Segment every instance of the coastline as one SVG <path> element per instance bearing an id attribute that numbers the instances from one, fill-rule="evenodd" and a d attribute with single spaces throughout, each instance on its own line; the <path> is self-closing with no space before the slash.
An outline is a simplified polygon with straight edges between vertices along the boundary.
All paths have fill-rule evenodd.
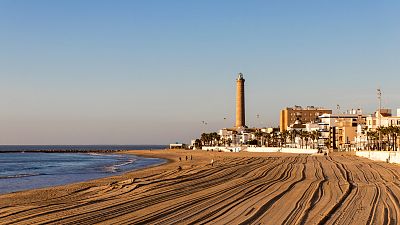
<path id="1" fill-rule="evenodd" d="M 166 160 L 166 162 L 161 164 L 156 164 L 124 172 L 122 174 L 114 175 L 96 179 L 73 183 L 62 185 L 19 191 L 8 193 L 0 194 L 0 208 L 4 205 L 15 205 L 12 203 L 17 202 L 20 204 L 26 204 L 32 202 L 47 200 L 54 198 L 61 198 L 80 191 L 98 187 L 101 186 L 111 186 L 120 182 L 130 181 L 136 177 L 146 176 L 150 176 L 170 170 L 176 170 L 180 166 L 184 169 L 186 169 L 193 166 L 193 163 L 206 165 L 210 161 L 212 157 L 199 156 L 199 154 L 190 161 L 179 163 L 179 157 L 183 158 L 186 154 L 188 156 L 194 153 L 203 153 L 203 151 L 173 150 L 165 149 L 158 149 L 154 150 L 130 150 L 115 152 L 117 154 L 132 154 L 140 157 L 153 158 L 160 158 Z"/>
<path id="2" fill-rule="evenodd" d="M 18 190 L 10 192 L 0 193 L 0 198 L 2 195 L 13 194 L 17 194 L 21 192 L 24 192 L 40 190 L 51 189 L 75 184 L 80 185 L 86 182 L 97 182 L 98 180 L 115 177 L 121 176 L 127 173 L 144 169 L 156 166 L 159 166 L 163 164 L 168 163 L 168 159 L 158 158 L 159 159 L 167 160 L 164 162 L 159 162 L 147 165 L 142 165 L 136 168 L 129 169 L 121 172 L 114 173 L 110 173 L 105 176 L 101 177 L 97 177 L 89 179 L 83 180 L 74 181 L 66 183 L 58 184 L 47 186 L 32 188 L 22 190 Z M 105 150 L 95 151 L 97 150 L 83 151 L 76 150 L 72 151 L 56 150 L 52 151 L 44 150 L 42 151 L 25 151 L 27 152 L 19 151 L 3 151 L 0 153 L 10 153 L 14 154 L 25 153 L 42 153 L 51 154 L 55 153 L 68 154 L 70 153 L 75 154 L 93 154 L 106 155 L 113 154 L 111 155 L 125 154 L 137 156 L 141 158 L 152 158 L 157 159 L 157 157 L 143 157 L 138 154 L 129 153 L 129 151 L 147 151 L 145 150 L 111 150 L 103 151 Z M 143 163 L 140 159 L 139 163 Z M 158 150 L 163 150 L 162 148 Z"/>
<path id="3" fill-rule="evenodd" d="M 85 153 L 89 152 L 102 153 L 108 153 L 128 151 L 132 150 L 155 149 L 164 149 L 168 147 L 167 145 L 0 145 L 0 153 L 16 153 L 20 152 L 29 153 L 35 153 L 39 152 L 48 153 Z"/>
<path id="4" fill-rule="evenodd" d="M 149 224 L 193 223 L 234 224 L 279 224 L 284 222 L 292 224 L 301 222 L 307 224 L 338 222 L 342 224 L 379 223 L 400 219 L 399 208 L 390 194 L 400 195 L 400 191 L 395 184 L 400 176 L 400 166 L 377 162 L 345 154 L 332 154 L 324 156 L 272 153 L 256 153 L 246 152 L 232 153 L 186 150 L 142 150 L 125 152 L 143 157 L 162 158 L 168 160 L 164 164 L 140 169 L 115 176 L 61 186 L 0 195 L 0 224 L 26 224 L 30 223 L 71 224 L 91 224 L 95 223 L 112 224 L 136 223 Z M 390 207 L 390 215 L 381 213 L 385 207 Z M 374 215 L 373 219 L 368 216 L 372 211 Z M 390 192 L 385 191 L 390 187 Z"/>

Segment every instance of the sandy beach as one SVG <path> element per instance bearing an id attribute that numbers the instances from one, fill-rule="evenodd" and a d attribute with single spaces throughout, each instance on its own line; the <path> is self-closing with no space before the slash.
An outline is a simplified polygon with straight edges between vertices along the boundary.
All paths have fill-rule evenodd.
<path id="1" fill-rule="evenodd" d="M 375 162 L 347 154 L 332 154 L 328 156 L 319 156 L 272 153 L 231 153 L 177 150 L 130 151 L 129 153 L 150 157 L 166 158 L 170 161 L 163 165 L 130 172 L 119 176 L 55 187 L 0 195 L 0 224 L 93 224 L 97 223 L 108 224 L 275 224 L 397 224 L 400 217 L 400 166 L 381 162 Z M 214 165 L 209 164 L 213 158 Z"/>

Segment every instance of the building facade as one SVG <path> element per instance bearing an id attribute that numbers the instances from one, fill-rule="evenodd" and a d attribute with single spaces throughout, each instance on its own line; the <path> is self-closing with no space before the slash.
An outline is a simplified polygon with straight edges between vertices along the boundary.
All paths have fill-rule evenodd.
<path id="1" fill-rule="evenodd" d="M 391 151 L 399 149 L 400 145 L 400 134 L 398 130 L 400 126 L 400 110 L 397 108 L 397 115 L 392 115 L 392 109 L 380 109 L 382 110 L 377 110 L 374 114 L 370 115 L 366 118 L 366 124 L 364 128 L 358 130 L 358 135 L 357 139 L 358 145 L 360 150 L 386 150 Z"/>
<path id="2" fill-rule="evenodd" d="M 244 128 L 243 127 L 239 129 L 232 129 L 226 128 L 219 130 L 218 134 L 220 135 L 222 142 L 226 146 L 239 146 L 244 145 L 247 141 L 252 140 L 255 138 L 254 131 L 254 129 L 250 129 Z"/>
<path id="3" fill-rule="evenodd" d="M 379 109 L 373 114 L 369 116 L 366 118 L 366 122 L 367 130 L 372 131 L 370 130 L 374 131 L 379 127 L 400 126 L 400 109 L 397 110 L 397 114 L 396 116 L 392 115 L 392 110 L 390 109 L 381 109 L 379 113 Z"/>
<path id="4" fill-rule="evenodd" d="M 289 126 L 293 125 L 296 121 L 300 121 L 301 124 L 311 123 L 317 121 L 319 116 L 323 114 L 332 114 L 332 110 L 310 106 L 305 107 L 307 108 L 303 108 L 300 106 L 295 106 L 293 107 L 289 107 L 280 111 L 280 131 L 282 132 L 287 130 Z"/>
<path id="5" fill-rule="evenodd" d="M 319 116 L 320 120 L 320 126 L 321 136 L 325 141 L 324 145 L 335 150 L 349 150 L 357 148 L 357 139 L 359 127 L 365 126 L 367 115 L 362 114 L 361 110 L 351 111 L 351 112 L 347 114 L 324 114 Z"/>

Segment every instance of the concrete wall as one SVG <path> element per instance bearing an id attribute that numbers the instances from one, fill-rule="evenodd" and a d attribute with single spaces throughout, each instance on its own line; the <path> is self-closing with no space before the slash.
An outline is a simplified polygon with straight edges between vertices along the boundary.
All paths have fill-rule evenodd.
<path id="1" fill-rule="evenodd" d="M 243 147 L 233 147 L 217 146 L 204 146 L 203 145 L 202 150 L 216 151 L 233 152 L 240 152 L 242 148 Z"/>
<path id="2" fill-rule="evenodd" d="M 268 147 L 248 147 L 247 150 L 249 152 L 278 152 L 287 153 L 306 154 L 314 154 L 318 153 L 318 150 L 316 149 L 310 149 L 292 148 L 286 148 Z"/>
<path id="3" fill-rule="evenodd" d="M 285 153 L 306 154 L 315 154 L 319 151 L 316 149 L 310 149 L 292 148 L 288 148 L 268 147 L 230 147 L 218 146 L 204 147 L 203 145 L 202 150 L 217 151 L 232 152 L 238 152 L 242 151 L 255 152 L 280 152 Z"/>
<path id="4" fill-rule="evenodd" d="M 400 163 L 400 152 L 388 151 L 357 151 L 356 154 L 356 156 L 368 158 L 372 160 L 378 161 L 382 161 L 392 163 Z"/>

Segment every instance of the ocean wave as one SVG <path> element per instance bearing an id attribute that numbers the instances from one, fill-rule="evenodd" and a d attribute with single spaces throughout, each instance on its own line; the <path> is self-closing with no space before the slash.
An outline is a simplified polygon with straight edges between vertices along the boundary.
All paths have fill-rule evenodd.
<path id="1" fill-rule="evenodd" d="M 0 179 L 7 179 L 20 178 L 25 177 L 38 176 L 43 174 L 39 174 L 35 173 L 37 174 L 21 174 L 11 175 L 7 175 L 1 176 L 0 174 Z"/>
<path id="2" fill-rule="evenodd" d="M 104 154 L 95 153 L 91 152 L 92 153 L 87 153 L 88 155 L 99 156 L 104 156 Z"/>
<path id="3" fill-rule="evenodd" d="M 125 166 L 133 163 L 137 160 L 135 159 L 131 159 L 127 161 L 122 163 L 110 166 L 105 167 L 105 171 L 114 173 L 115 172 L 119 172 L 119 168 L 123 166 Z"/>

